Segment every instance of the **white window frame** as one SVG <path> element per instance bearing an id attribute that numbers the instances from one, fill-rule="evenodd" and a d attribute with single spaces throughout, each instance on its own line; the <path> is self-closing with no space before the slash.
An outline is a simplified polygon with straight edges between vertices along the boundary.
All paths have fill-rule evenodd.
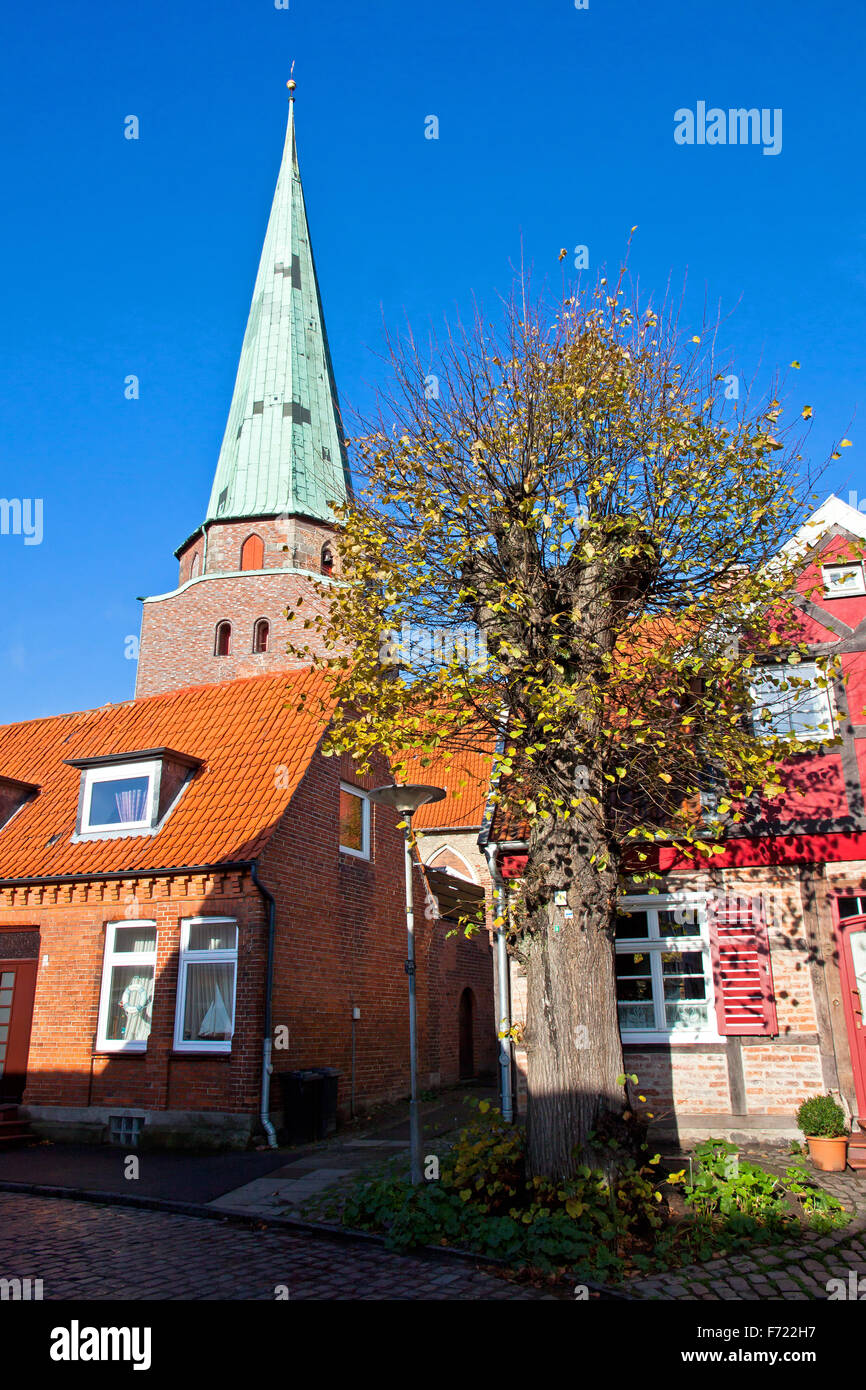
<path id="1" fill-rule="evenodd" d="M 230 1053 L 237 1026 L 236 1006 L 239 956 L 239 926 L 236 918 L 225 916 L 202 915 L 181 920 L 181 937 L 178 969 L 173 1049 L 177 1052 L 212 1053 Z M 214 964 L 234 963 L 233 987 L 231 1003 L 232 1037 L 227 1040 L 184 1040 L 183 1035 L 187 976 L 190 963 Z M 203 924 L 214 925 L 221 924 L 235 926 L 235 948 L 201 951 L 189 951 L 190 927 Z"/>
<path id="2" fill-rule="evenodd" d="M 757 736 L 785 738 L 802 742 L 827 743 L 836 737 L 836 712 L 830 684 L 820 688 L 814 681 L 822 674 L 815 661 L 805 661 L 800 663 L 771 665 L 756 668 L 756 672 L 764 671 L 775 674 L 781 682 L 791 677 L 803 681 L 807 672 L 814 671 L 814 680 L 810 680 L 814 693 L 823 698 L 825 719 L 817 722 L 826 722 L 826 729 L 815 727 L 799 733 L 779 733 L 770 725 L 765 724 L 759 717 L 764 705 L 755 698 L 756 686 L 751 686 L 753 727 Z M 806 692 L 801 685 L 779 693 L 780 701 L 796 703 L 798 698 Z"/>
<path id="3" fill-rule="evenodd" d="M 848 562 L 830 563 L 822 566 L 822 579 L 824 591 L 824 597 L 831 600 L 841 598 L 866 595 L 866 579 L 863 562 Z M 854 578 L 850 581 L 845 581 L 835 586 L 828 580 L 828 576 L 831 571 L 854 571 Z"/>
<path id="4" fill-rule="evenodd" d="M 370 853 L 371 805 L 368 794 L 361 788 L 349 783 L 340 781 L 340 791 L 348 793 L 361 799 L 362 803 L 362 850 L 340 844 L 340 852 L 367 860 L 371 858 Z"/>
<path id="5" fill-rule="evenodd" d="M 119 952 L 115 946 L 117 929 L 126 928 L 157 928 L 156 921 L 151 919 L 123 919 L 106 923 L 103 967 L 101 979 L 97 1034 L 97 1052 L 133 1052 L 142 1053 L 146 1051 L 149 1039 L 128 1041 L 124 1040 L 108 1039 L 106 1035 L 112 974 L 115 966 L 130 966 L 141 965 L 152 966 L 154 982 L 152 1001 L 155 997 L 157 954 L 160 937 L 157 930 L 153 951 L 145 952 Z"/>
<path id="6" fill-rule="evenodd" d="M 683 891 L 678 893 L 650 895 L 628 895 L 618 901 L 618 911 L 634 910 L 647 913 L 649 927 L 652 932 L 649 913 L 668 910 L 680 905 L 696 909 L 696 931 L 694 935 L 673 937 L 653 936 L 634 938 L 617 937 L 615 947 L 617 954 L 630 955 L 643 950 L 649 956 L 652 984 L 652 995 L 656 1024 L 664 1017 L 664 1002 L 661 954 L 664 950 L 679 952 L 701 952 L 706 986 L 707 1026 L 699 1029 L 657 1027 L 651 1030 L 621 1029 L 621 1037 L 624 1045 L 648 1043 L 702 1043 L 723 1041 L 717 1027 L 712 959 L 708 920 L 708 899 L 705 893 Z"/>
<path id="7" fill-rule="evenodd" d="M 154 801 L 158 782 L 159 760 L 153 760 L 88 768 L 84 770 L 84 784 L 81 817 L 81 834 L 108 833 L 126 833 L 130 831 L 151 829 L 153 822 Z M 93 823 L 90 818 L 90 810 L 92 791 L 95 784 L 123 780 L 144 775 L 148 776 L 148 788 L 144 816 L 136 821 L 107 823 Z"/>

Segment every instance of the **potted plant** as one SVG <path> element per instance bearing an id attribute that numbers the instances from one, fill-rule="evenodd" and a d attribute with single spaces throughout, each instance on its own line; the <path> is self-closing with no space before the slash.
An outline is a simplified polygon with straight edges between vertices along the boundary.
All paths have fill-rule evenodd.
<path id="1" fill-rule="evenodd" d="M 796 1122 L 806 1139 L 812 1161 L 819 1170 L 830 1172 L 844 1171 L 846 1167 L 848 1139 L 844 1112 L 830 1093 L 807 1098 L 798 1108 Z"/>

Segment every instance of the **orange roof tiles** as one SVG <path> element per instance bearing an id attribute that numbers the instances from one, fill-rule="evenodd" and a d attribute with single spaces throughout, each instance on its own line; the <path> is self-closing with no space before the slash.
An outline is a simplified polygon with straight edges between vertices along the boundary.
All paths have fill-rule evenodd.
<path id="1" fill-rule="evenodd" d="M 39 784 L 40 792 L 0 829 L 0 880 L 198 866 L 253 859 L 260 853 L 295 791 L 323 735 L 318 696 L 328 701 L 328 677 L 308 668 L 298 671 L 194 687 L 98 709 L 0 727 L 0 776 Z M 74 843 L 81 772 L 62 760 L 136 751 L 165 745 L 203 762 L 156 833 Z M 305 693 L 309 708 L 299 712 L 296 705 Z"/>
<path id="2" fill-rule="evenodd" d="M 432 754 L 407 756 L 406 781 L 437 785 L 446 789 L 446 796 L 442 801 L 422 806 L 414 817 L 414 825 L 418 830 L 431 831 L 438 829 L 462 827 L 480 827 L 483 821 L 492 765 L 492 753 L 456 752 L 450 760 Z M 422 756 L 432 759 L 426 767 L 421 764 Z"/>

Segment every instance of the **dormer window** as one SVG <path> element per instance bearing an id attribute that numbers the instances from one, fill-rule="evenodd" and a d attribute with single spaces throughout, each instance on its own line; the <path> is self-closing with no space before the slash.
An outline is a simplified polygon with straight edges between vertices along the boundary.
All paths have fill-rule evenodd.
<path id="1" fill-rule="evenodd" d="M 39 789 L 38 785 L 0 776 L 0 829 L 4 826 L 26 802 L 38 793 Z"/>
<path id="2" fill-rule="evenodd" d="M 89 769 L 85 772 L 81 827 L 82 832 L 123 829 L 127 830 L 149 827 L 152 822 L 152 804 L 157 763 L 146 763 L 134 768 L 106 770 Z"/>
<path id="3" fill-rule="evenodd" d="M 822 572 L 825 598 L 835 598 L 853 596 L 863 596 L 866 592 L 866 583 L 864 583 L 864 564 L 851 563 L 849 564 L 828 565 L 822 566 Z"/>
<path id="4" fill-rule="evenodd" d="M 82 770 L 76 839 L 107 838 L 130 835 L 155 833 L 200 762 L 170 749 L 161 748 L 78 760 L 66 760 L 67 764 Z"/>

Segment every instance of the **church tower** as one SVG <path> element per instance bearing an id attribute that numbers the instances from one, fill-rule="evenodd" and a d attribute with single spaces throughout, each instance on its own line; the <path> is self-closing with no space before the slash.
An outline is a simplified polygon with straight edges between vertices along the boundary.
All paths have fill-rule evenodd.
<path id="1" fill-rule="evenodd" d="M 169 593 L 144 599 L 136 692 L 138 698 L 189 685 L 216 682 L 299 665 L 284 649 L 291 637 L 301 646 L 312 639 L 302 621 L 327 603 L 312 586 L 334 583 L 338 572 L 332 504 L 345 501 L 352 488 L 298 165 L 294 121 L 294 81 L 290 81 L 289 117 L 282 160 L 256 280 L 227 423 L 205 520 L 174 552 L 179 562 L 178 587 Z M 303 600 L 298 620 L 287 623 L 285 609 L 296 610 L 299 598 Z"/>

